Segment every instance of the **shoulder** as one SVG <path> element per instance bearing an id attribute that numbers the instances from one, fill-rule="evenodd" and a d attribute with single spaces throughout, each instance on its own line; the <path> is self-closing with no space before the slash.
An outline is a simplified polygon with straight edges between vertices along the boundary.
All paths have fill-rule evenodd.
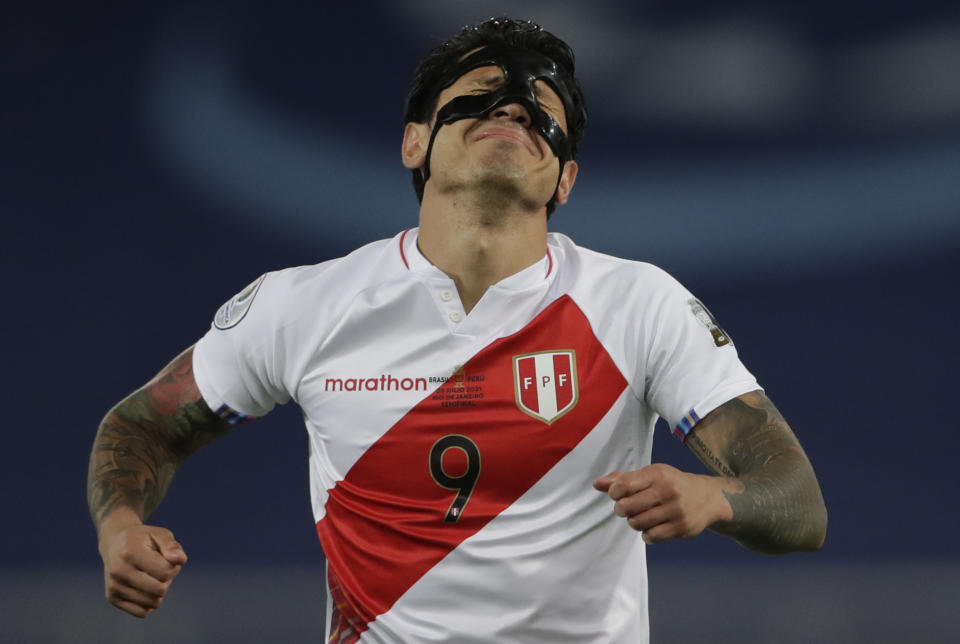
<path id="1" fill-rule="evenodd" d="M 678 280 L 665 270 L 649 262 L 627 259 L 596 251 L 577 245 L 568 237 L 559 233 L 549 233 L 549 247 L 562 258 L 560 262 L 571 290 L 615 294 L 620 298 L 627 296 L 647 300 L 660 300 L 675 295 L 685 296 L 688 292 Z"/>
<path id="2" fill-rule="evenodd" d="M 213 326 L 223 331 L 236 326 L 244 319 L 256 320 L 269 325 L 285 325 L 299 318 L 314 318 L 319 309 L 328 315 L 363 291 L 403 274 L 398 242 L 396 237 L 370 243 L 344 256 L 309 265 L 291 267 L 267 272 L 259 277 L 221 306 L 216 315 Z"/>
<path id="3" fill-rule="evenodd" d="M 292 267 L 269 272 L 264 275 L 262 289 L 269 297 L 287 300 L 292 297 L 321 291 L 325 300 L 341 297 L 346 297 L 396 277 L 402 267 L 397 237 L 372 242 L 355 250 L 347 255 L 311 265 Z"/>

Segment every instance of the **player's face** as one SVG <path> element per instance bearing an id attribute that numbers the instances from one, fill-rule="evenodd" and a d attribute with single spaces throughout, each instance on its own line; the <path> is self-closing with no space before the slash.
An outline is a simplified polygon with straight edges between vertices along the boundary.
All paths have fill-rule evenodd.
<path id="1" fill-rule="evenodd" d="M 442 128 L 438 138 L 445 128 L 456 130 L 467 146 L 475 144 L 478 150 L 493 148 L 504 153 L 515 153 L 525 161 L 533 160 L 550 161 L 555 165 L 556 159 L 546 142 L 531 126 L 531 117 L 521 104 L 510 103 L 492 111 L 487 118 L 473 119 L 462 119 Z M 437 102 L 437 110 L 458 96 L 490 93 L 504 84 L 504 73 L 498 66 L 476 68 L 463 75 L 449 87 L 442 91 Z M 541 108 L 557 121 L 566 133 L 566 121 L 562 101 L 553 89 L 541 79 L 535 82 L 536 95 Z"/>
<path id="2" fill-rule="evenodd" d="M 559 161 L 544 138 L 537 132 L 525 107 L 518 103 L 508 103 L 491 111 L 486 117 L 459 119 L 440 128 L 434 142 L 430 163 L 432 187 L 442 192 L 470 185 L 481 185 L 488 189 L 511 193 L 528 203 L 543 205 L 549 200 L 557 187 Z M 457 96 L 491 93 L 501 87 L 505 79 L 503 70 L 496 66 L 484 66 L 468 71 L 440 93 L 437 102 L 437 111 Z M 562 100 L 550 85 L 542 80 L 536 80 L 534 88 L 539 106 L 556 121 L 563 131 L 567 131 L 566 117 Z M 558 203 L 564 203 L 576 171 L 575 162 L 568 162 L 569 172 L 565 167 L 565 174 L 570 175 L 557 196 Z M 422 136 L 429 138 L 436 116 L 436 110 L 430 124 L 410 124 L 422 126 Z"/>

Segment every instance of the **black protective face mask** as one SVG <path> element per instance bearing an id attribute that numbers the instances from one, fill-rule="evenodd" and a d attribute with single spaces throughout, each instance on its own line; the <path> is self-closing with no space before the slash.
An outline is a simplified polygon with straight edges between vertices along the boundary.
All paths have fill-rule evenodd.
<path id="1" fill-rule="evenodd" d="M 424 182 L 430 178 L 430 158 L 435 137 L 442 126 L 464 118 L 487 118 L 492 111 L 504 105 L 515 103 L 523 106 L 529 115 L 533 129 L 541 135 L 559 160 L 558 183 L 565 163 L 572 159 L 569 140 L 559 125 L 538 103 L 535 90 L 535 81 L 541 80 L 548 84 L 561 99 L 568 119 L 573 112 L 572 94 L 557 65 L 546 56 L 532 51 L 514 48 L 506 45 L 491 45 L 469 55 L 450 69 L 440 80 L 438 94 L 455 83 L 461 76 L 476 68 L 488 66 L 500 67 L 504 74 L 504 82 L 501 87 L 488 93 L 459 96 L 452 99 L 438 110 L 435 123 L 428 146 L 424 169 Z"/>

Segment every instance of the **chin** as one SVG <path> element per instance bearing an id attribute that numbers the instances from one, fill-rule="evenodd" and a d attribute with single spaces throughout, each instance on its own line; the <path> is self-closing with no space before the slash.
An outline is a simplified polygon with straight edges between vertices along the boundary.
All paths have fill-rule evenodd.
<path id="1" fill-rule="evenodd" d="M 491 172 L 479 177 L 474 184 L 474 193 L 477 205 L 484 210 L 510 210 L 516 208 L 518 204 L 522 210 L 536 210 L 544 205 L 548 199 L 540 200 L 537 196 L 530 193 L 529 186 L 525 176 Z"/>

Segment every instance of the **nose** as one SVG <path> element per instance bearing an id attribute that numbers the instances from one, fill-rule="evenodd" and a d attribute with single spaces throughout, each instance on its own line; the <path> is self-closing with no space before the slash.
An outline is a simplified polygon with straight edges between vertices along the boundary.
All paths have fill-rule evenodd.
<path id="1" fill-rule="evenodd" d="M 525 127 L 531 125 L 531 119 L 526 109 L 521 105 L 517 103 L 508 103 L 494 109 L 490 114 L 490 118 L 494 120 L 503 120 L 514 121 Z"/>

